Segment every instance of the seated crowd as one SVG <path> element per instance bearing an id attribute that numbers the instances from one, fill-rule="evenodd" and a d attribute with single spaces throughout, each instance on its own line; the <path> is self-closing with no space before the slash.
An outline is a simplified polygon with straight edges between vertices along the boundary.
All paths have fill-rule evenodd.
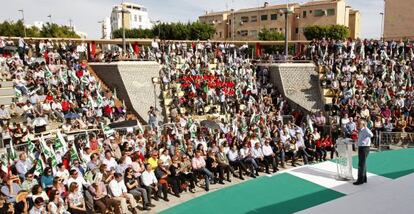
<path id="1" fill-rule="evenodd" d="M 287 166 L 288 162 L 293 166 L 326 160 L 335 156 L 335 142 L 341 136 L 354 138 L 356 131 L 356 121 L 362 118 L 372 122 L 370 128 L 386 130 L 389 123 L 394 124 L 393 130 L 409 131 L 411 119 L 411 79 L 407 80 L 411 73 L 411 49 L 404 45 L 405 53 L 398 52 L 400 44 L 379 44 L 372 41 L 340 43 L 328 40 L 310 42 L 303 57 L 314 60 L 323 72 L 323 86 L 332 89 L 335 94 L 332 104 L 327 107 L 328 116 L 321 111 L 310 115 L 292 108 L 270 82 L 269 72 L 247 58 L 244 47 L 239 48 L 229 44 L 198 42 L 190 46 L 179 43 L 155 42 L 149 48 L 144 48 L 136 58 L 154 59 L 163 65 L 160 71 L 161 86 L 172 100 L 169 107 L 171 126 L 165 126 L 158 123 L 155 108 L 150 109 L 150 127 L 143 129 L 141 125 L 123 130 L 109 131 L 105 128 L 108 123 L 126 120 L 126 113 L 116 96 L 103 88 L 84 62 L 80 60 L 85 52 L 73 45 L 46 43 L 31 45 L 23 43 L 23 50 L 19 50 L 19 54 L 0 57 L 0 70 L 5 80 L 13 80 L 18 96 L 17 102 L 0 108 L 3 140 L 8 145 L 27 145 L 25 150 L 17 154 L 13 148 L 2 160 L 1 169 L 3 177 L 1 191 L 2 212 L 31 213 L 81 213 L 100 212 L 128 213 L 151 209 L 158 200 L 169 201 L 171 196 L 180 197 L 185 192 L 193 193 L 201 188 L 208 192 L 212 185 L 219 186 L 231 182 L 236 178 L 242 180 L 247 176 L 254 178 L 261 173 L 274 173 Z M 57 130 L 48 137 L 36 133 L 56 124 Z M 215 114 L 217 119 L 206 121 L 197 121 L 196 115 Z M 399 58 L 406 60 L 404 66 L 396 63 Z M 284 115 L 292 115 L 287 121 Z M 386 99 L 382 92 L 388 92 Z"/>

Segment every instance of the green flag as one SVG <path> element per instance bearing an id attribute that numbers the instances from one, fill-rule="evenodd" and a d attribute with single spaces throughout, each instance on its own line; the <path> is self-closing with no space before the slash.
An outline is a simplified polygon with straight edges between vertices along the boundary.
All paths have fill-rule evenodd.
<path id="1" fill-rule="evenodd" d="M 55 143 L 54 145 L 56 150 L 61 151 L 62 154 L 66 153 L 68 149 L 67 144 L 63 136 L 60 131 L 59 129 L 56 134 Z"/>
<path id="2" fill-rule="evenodd" d="M 48 146 L 45 141 L 42 135 L 40 139 L 43 154 L 45 155 L 46 161 L 50 158 L 52 161 L 52 167 L 56 167 L 57 165 L 56 155 L 54 153 L 53 149 Z"/>
<path id="3" fill-rule="evenodd" d="M 47 65 L 45 66 L 46 70 L 44 74 L 44 76 L 47 80 L 48 79 L 53 76 L 53 74 L 50 70 L 48 66 Z"/>
<path id="4" fill-rule="evenodd" d="M 43 162 L 39 156 L 39 160 L 38 158 L 37 161 L 34 174 L 37 176 L 41 175 L 43 172 L 44 166 Z"/>
<path id="5" fill-rule="evenodd" d="M 70 153 L 70 161 L 73 162 L 75 160 L 79 160 L 79 156 L 75 145 L 72 145 L 72 147 Z"/>
<path id="6" fill-rule="evenodd" d="M 35 145 L 34 144 L 29 137 L 27 144 L 28 142 L 28 157 L 32 160 L 30 161 L 34 161 L 35 159 L 34 153 L 35 149 Z"/>
<path id="7" fill-rule="evenodd" d="M 7 155 L 4 153 L 0 155 L 0 159 L 1 169 L 4 173 L 8 173 L 8 167 L 9 165 L 7 159 Z"/>
<path id="8" fill-rule="evenodd" d="M 11 140 L 10 142 L 10 153 L 9 151 L 8 156 L 9 162 L 15 162 L 13 161 L 17 160 L 17 154 L 14 148 L 13 142 Z"/>
<path id="9" fill-rule="evenodd" d="M 102 123 L 101 124 L 101 128 L 104 134 L 108 137 L 113 135 L 115 131 L 111 128 L 109 126 L 105 125 Z"/>

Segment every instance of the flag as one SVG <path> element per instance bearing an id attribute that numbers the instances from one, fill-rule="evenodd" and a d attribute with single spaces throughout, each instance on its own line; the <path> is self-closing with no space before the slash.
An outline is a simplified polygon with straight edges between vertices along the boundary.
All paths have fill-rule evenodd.
<path id="1" fill-rule="evenodd" d="M 256 124 L 260 121 L 261 115 L 260 114 L 256 114 L 254 111 L 252 117 L 251 115 L 251 119 L 250 123 L 252 124 Z"/>
<path id="2" fill-rule="evenodd" d="M 248 102 L 252 104 L 255 103 L 256 103 L 256 102 L 255 98 L 251 95 L 249 97 L 249 101 Z"/>
<path id="3" fill-rule="evenodd" d="M 109 126 L 105 125 L 102 123 L 101 124 L 101 128 L 106 137 L 112 136 L 113 135 L 115 131 L 111 128 Z"/>
<path id="4" fill-rule="evenodd" d="M 47 65 L 45 66 L 46 70 L 44 74 L 44 76 L 47 80 L 48 79 L 53 76 L 53 74 L 50 70 L 48 66 Z"/>
<path id="5" fill-rule="evenodd" d="M 36 159 L 34 155 L 35 146 L 33 142 L 32 142 L 30 138 L 29 137 L 27 144 L 28 142 L 28 157 L 33 161 Z"/>
<path id="6" fill-rule="evenodd" d="M 8 158 L 9 162 L 15 162 L 13 161 L 17 160 L 17 154 L 14 148 L 13 142 L 11 140 L 10 142 L 10 151 L 8 155 Z"/>
<path id="7" fill-rule="evenodd" d="M 138 126 L 138 128 L 141 134 L 145 133 L 144 132 L 144 130 L 140 122 L 138 121 L 137 120 Z"/>
<path id="8" fill-rule="evenodd" d="M 385 92 L 385 96 L 384 97 L 387 102 L 391 100 L 391 98 L 388 88 L 384 89 L 387 90 Z"/>
<path id="9" fill-rule="evenodd" d="M 83 84 L 88 85 L 89 84 L 89 80 L 87 76 L 85 74 L 83 77 L 82 75 L 81 81 Z"/>
<path id="10" fill-rule="evenodd" d="M 103 98 L 100 93 L 101 92 L 97 91 L 97 95 L 96 104 L 97 107 L 102 107 L 103 105 Z"/>
<path id="11" fill-rule="evenodd" d="M 39 156 L 39 159 L 37 159 L 36 165 L 34 173 L 34 175 L 38 176 L 42 174 L 43 173 L 44 165 L 44 164 L 41 158 Z"/>
<path id="12" fill-rule="evenodd" d="M 61 154 L 65 154 L 68 150 L 68 147 L 66 142 L 63 136 L 60 131 L 59 129 L 56 134 L 55 143 L 54 142 L 55 148 L 56 150 L 61 151 Z"/>
<path id="13" fill-rule="evenodd" d="M 4 153 L 0 155 L 0 159 L 1 169 L 4 173 L 8 173 L 9 165 L 7 161 L 7 159 L 8 159 L 6 154 Z"/>
<path id="14" fill-rule="evenodd" d="M 79 156 L 75 145 L 73 143 L 70 153 L 70 161 L 73 162 L 75 160 L 79 160 Z"/>
<path id="15" fill-rule="evenodd" d="M 22 93 L 19 89 L 15 88 L 14 87 L 15 91 L 15 96 L 18 98 L 22 96 Z"/>
<path id="16" fill-rule="evenodd" d="M 56 167 L 57 165 L 56 155 L 54 153 L 53 149 L 48 146 L 45 141 L 43 137 L 44 136 L 41 136 L 40 141 L 42 149 L 43 154 L 45 155 L 46 161 L 50 158 L 52 161 L 51 165 L 53 166 L 51 167 Z"/>
<path id="17" fill-rule="evenodd" d="M 79 79 L 76 75 L 74 71 L 70 71 L 69 74 L 70 77 L 72 81 L 76 82 L 74 83 L 79 83 Z"/>

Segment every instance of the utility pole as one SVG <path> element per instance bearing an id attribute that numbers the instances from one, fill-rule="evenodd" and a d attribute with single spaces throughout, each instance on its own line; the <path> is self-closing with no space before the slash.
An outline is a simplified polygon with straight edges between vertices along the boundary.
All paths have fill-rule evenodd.
<path id="1" fill-rule="evenodd" d="M 22 13 L 22 18 L 24 33 L 24 37 L 27 37 L 25 23 L 24 10 L 23 9 L 19 9 L 21 10 L 17 10 Z"/>
<path id="2" fill-rule="evenodd" d="M 384 12 L 380 12 L 381 18 L 381 39 L 383 43 L 384 41 Z"/>
<path id="3" fill-rule="evenodd" d="M 69 20 L 69 25 L 72 31 L 74 31 L 74 26 L 73 28 L 72 21 L 74 20 L 70 19 Z"/>
<path id="4" fill-rule="evenodd" d="M 288 57 L 288 21 L 289 5 L 289 0 L 287 0 L 286 3 L 285 20 L 285 61 L 287 61 Z"/>

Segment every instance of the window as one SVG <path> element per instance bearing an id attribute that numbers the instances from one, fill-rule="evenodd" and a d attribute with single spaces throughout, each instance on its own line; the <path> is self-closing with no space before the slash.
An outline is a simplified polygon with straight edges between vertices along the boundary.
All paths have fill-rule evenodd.
<path id="1" fill-rule="evenodd" d="M 318 9 L 320 10 L 315 10 L 314 16 L 316 17 L 320 17 L 325 15 L 325 11 Z"/>
<path id="2" fill-rule="evenodd" d="M 277 20 L 277 14 L 271 14 L 271 20 Z"/>
<path id="3" fill-rule="evenodd" d="M 257 22 L 257 16 L 251 16 L 251 22 Z"/>
<path id="4" fill-rule="evenodd" d="M 222 38 L 222 32 L 219 32 L 219 38 Z"/>
<path id="5" fill-rule="evenodd" d="M 257 37 L 257 30 L 251 30 L 250 32 L 250 36 Z"/>
<path id="6" fill-rule="evenodd" d="M 307 14 L 307 11 L 303 11 L 303 18 L 306 18 Z"/>
<path id="7" fill-rule="evenodd" d="M 137 19 L 137 15 L 134 15 L 134 20 L 136 23 Z"/>
<path id="8" fill-rule="evenodd" d="M 335 9 L 328 9 L 327 11 L 327 15 L 330 16 L 336 15 L 335 14 Z"/>
<path id="9" fill-rule="evenodd" d="M 296 28 L 295 31 L 297 35 L 299 32 L 299 28 Z"/>
<path id="10" fill-rule="evenodd" d="M 139 22 L 142 22 L 142 16 L 139 16 Z"/>
<path id="11" fill-rule="evenodd" d="M 241 19 L 242 22 L 247 23 L 249 21 L 249 17 L 247 16 L 242 16 Z"/>
<path id="12" fill-rule="evenodd" d="M 268 15 L 261 15 L 261 21 L 265 21 L 268 20 Z"/>
<path id="13" fill-rule="evenodd" d="M 312 10 L 311 11 L 310 9 L 309 14 L 312 14 Z"/>
<path id="14" fill-rule="evenodd" d="M 244 37 L 248 35 L 248 31 L 246 30 L 241 30 L 240 32 L 240 36 Z"/>

